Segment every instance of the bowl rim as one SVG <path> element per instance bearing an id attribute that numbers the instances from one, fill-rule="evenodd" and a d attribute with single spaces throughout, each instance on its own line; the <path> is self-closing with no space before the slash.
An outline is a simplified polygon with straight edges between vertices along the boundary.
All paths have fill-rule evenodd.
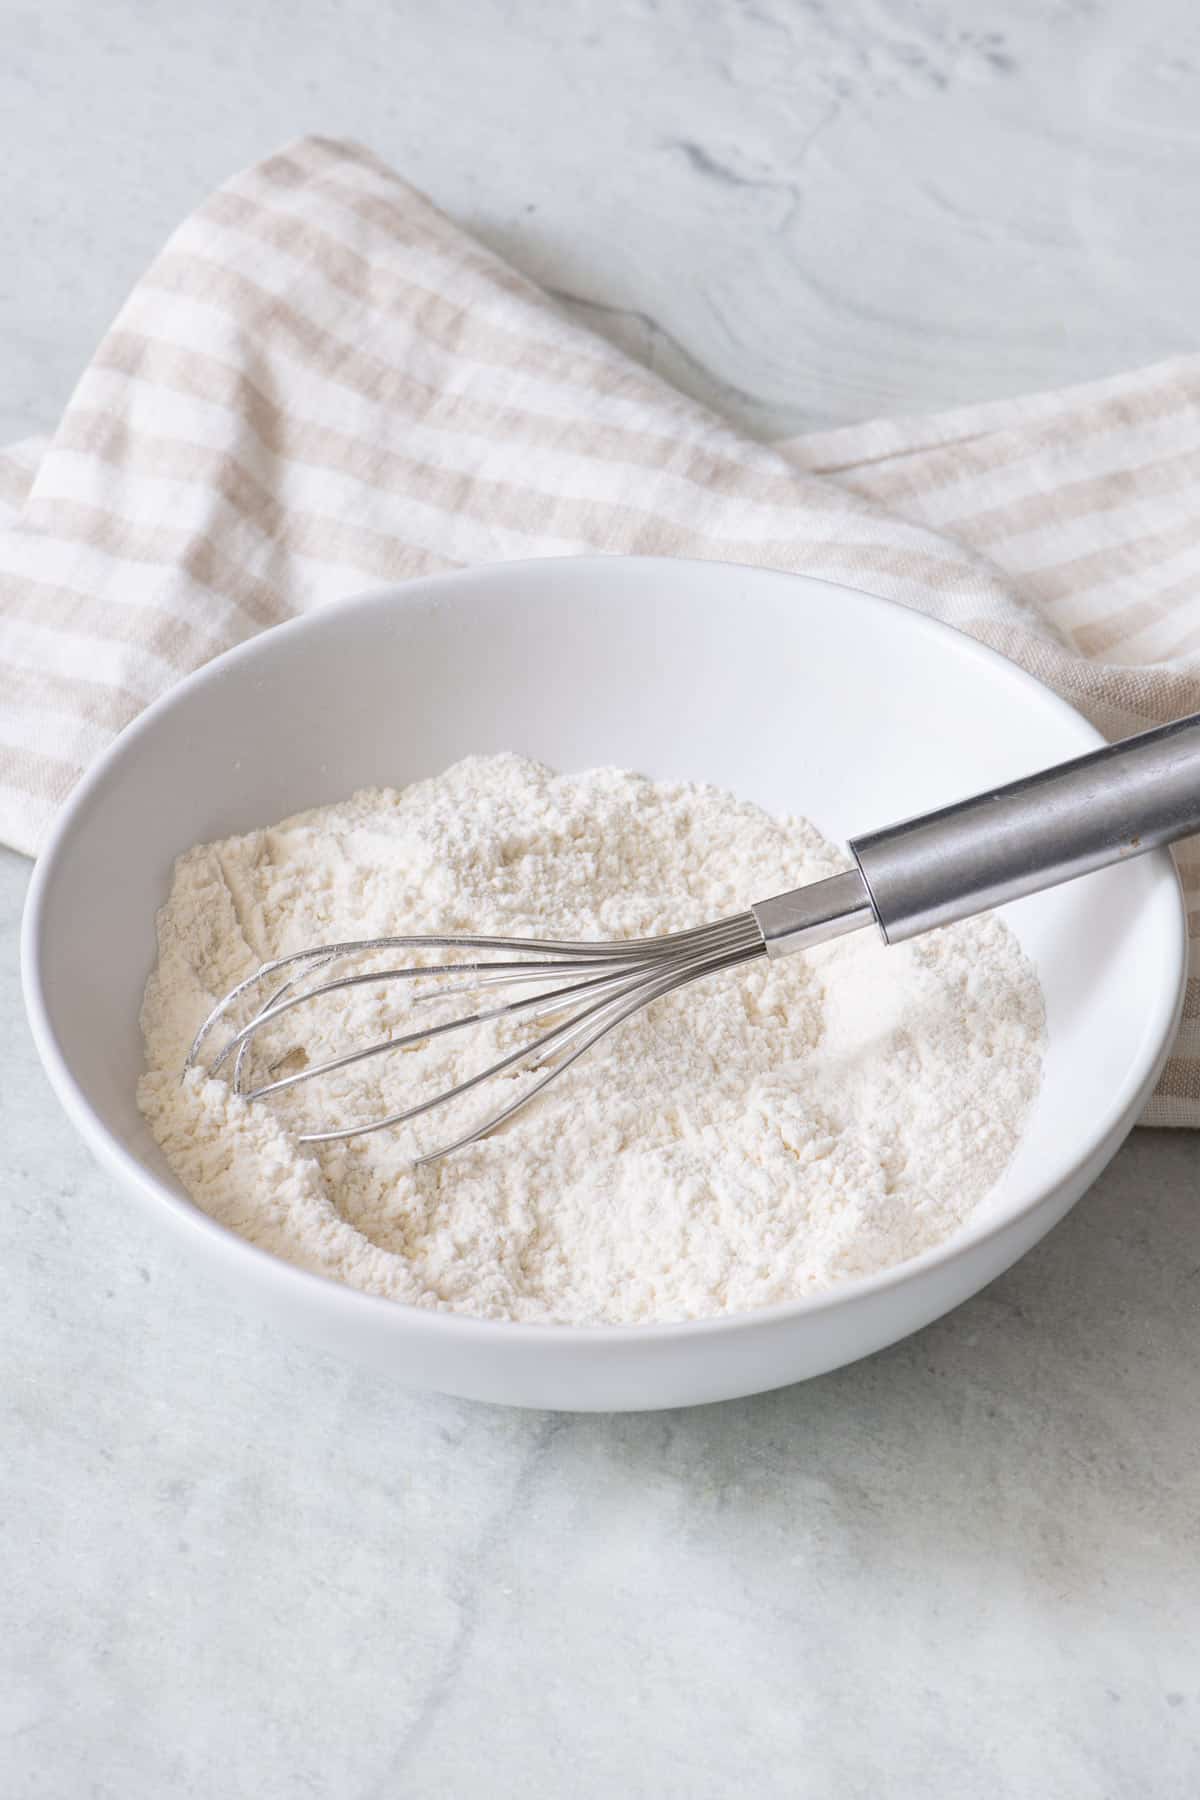
<path id="1" fill-rule="evenodd" d="M 947 1240 L 899 1264 L 770 1306 L 692 1319 L 592 1325 L 488 1319 L 371 1294 L 288 1262 L 228 1229 L 188 1197 L 175 1194 L 107 1128 L 68 1065 L 49 1019 L 41 975 L 43 915 L 63 848 L 109 775 L 182 697 L 222 678 L 227 668 L 262 655 L 265 646 L 310 629 L 330 616 L 417 603 L 433 592 L 487 587 L 496 576 L 523 572 L 536 581 L 563 575 L 563 570 L 609 574 L 632 568 L 647 572 L 664 563 L 710 577 L 715 570 L 829 588 L 873 609 L 903 613 L 910 628 L 942 640 L 951 635 L 959 655 L 1002 672 L 1081 731 L 1080 753 L 1107 740 L 1078 710 L 1010 659 L 947 623 L 852 585 L 796 571 L 694 558 L 587 555 L 505 560 L 365 589 L 256 634 L 183 677 L 138 714 L 87 770 L 60 812 L 36 861 L 22 916 L 20 959 L 25 1008 L 38 1055 L 61 1105 L 103 1168 L 165 1210 L 175 1225 L 200 1234 L 209 1249 L 284 1295 L 363 1323 L 372 1315 L 383 1329 L 427 1329 L 464 1346 L 499 1344 L 628 1347 L 716 1334 L 738 1336 L 833 1311 L 902 1286 L 983 1246 L 1013 1226 L 1114 1152 L 1148 1098 L 1169 1055 L 1182 1011 L 1187 974 L 1188 944 L 1185 903 L 1173 857 L 1167 848 L 1144 857 L 1174 894 L 1175 929 L 1162 937 L 1166 979 L 1157 989 L 1141 1052 L 1098 1127 L 995 1222 L 972 1228 L 970 1219 Z"/>

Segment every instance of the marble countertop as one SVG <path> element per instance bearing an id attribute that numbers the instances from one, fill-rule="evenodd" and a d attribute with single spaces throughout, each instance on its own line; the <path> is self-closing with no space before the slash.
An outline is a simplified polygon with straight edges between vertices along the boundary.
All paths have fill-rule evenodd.
<path id="1" fill-rule="evenodd" d="M 292 1344 L 227 1305 L 113 1189 L 69 1130 L 37 1067 L 20 1012 L 15 938 L 28 865 L 0 854 L 0 1104 L 7 1155 L 2 1243 L 0 1787 L 6 1797 L 607 1796 L 1190 1798 L 1200 1789 L 1200 1139 L 1138 1132 L 1067 1221 L 1001 1281 L 924 1333 L 853 1368 L 768 1397 L 683 1413 L 626 1417 L 527 1415 L 410 1393 Z M 1200 303 L 1200 16 L 1191 0 L 910 0 L 625 0 L 215 2 L 193 8 L 53 1 L 4 13 L 0 103 L 8 151 L 0 236 L 0 439 L 47 429 L 122 294 L 177 219 L 229 170 L 308 130 L 363 138 L 464 223 L 672 378 L 768 434 L 1096 377 L 1195 346 Z"/>

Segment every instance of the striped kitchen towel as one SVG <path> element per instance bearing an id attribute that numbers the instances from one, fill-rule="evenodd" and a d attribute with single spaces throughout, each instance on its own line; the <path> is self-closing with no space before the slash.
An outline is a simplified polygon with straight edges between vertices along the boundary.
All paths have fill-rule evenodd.
<path id="1" fill-rule="evenodd" d="M 798 570 L 862 586 L 954 624 L 1021 663 L 1116 738 L 1200 708 L 1200 356 L 1056 394 L 822 433 L 782 445 L 758 444 L 563 316 L 539 289 L 460 231 L 370 155 L 355 146 L 308 138 L 233 179 L 182 225 L 135 289 L 86 370 L 53 439 L 0 452 L 0 838 L 31 852 L 82 770 L 144 705 L 185 672 L 264 627 L 368 585 L 488 560 L 585 552 L 691 555 Z M 1200 982 L 1190 981 L 1182 1035 L 1145 1121 L 1200 1125 Z M 1200 849 L 1180 855 L 1200 968 Z"/>

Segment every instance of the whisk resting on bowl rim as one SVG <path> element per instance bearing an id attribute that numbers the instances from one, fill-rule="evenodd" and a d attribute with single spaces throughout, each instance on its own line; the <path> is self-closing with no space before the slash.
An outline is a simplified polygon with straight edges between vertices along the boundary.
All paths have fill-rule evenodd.
<path id="1" fill-rule="evenodd" d="M 600 1040 L 649 1004 L 693 982 L 759 959 L 787 955 L 874 923 L 890 945 L 1200 831 L 1200 714 L 849 842 L 853 868 L 767 900 L 725 920 L 656 937 L 620 942 L 577 942 L 453 934 L 392 936 L 315 946 L 265 963 L 215 1005 L 192 1044 L 183 1072 L 203 1066 L 210 1076 L 229 1069 L 232 1088 L 253 1103 L 362 1062 L 502 1019 L 537 1028 L 525 1042 L 453 1086 L 405 1108 L 346 1128 L 303 1131 L 300 1143 L 331 1142 L 403 1125 L 503 1076 L 532 1070 L 538 1077 L 507 1105 L 484 1116 L 469 1131 L 415 1159 L 429 1163 L 483 1137 L 513 1117 Z M 264 1081 L 251 1081 L 252 1050 L 261 1033 L 319 999 L 375 983 L 410 983 L 414 1004 L 482 996 L 476 1009 L 348 1050 L 343 1054 Z M 412 954 L 436 953 L 441 960 L 338 973 L 338 966 L 390 951 Z M 235 1021 L 244 1005 L 251 1012 L 205 1061 L 203 1053 L 221 1024 Z M 504 989 L 530 990 L 492 1006 L 486 996 Z M 276 1057 L 268 1076 L 287 1058 Z"/>

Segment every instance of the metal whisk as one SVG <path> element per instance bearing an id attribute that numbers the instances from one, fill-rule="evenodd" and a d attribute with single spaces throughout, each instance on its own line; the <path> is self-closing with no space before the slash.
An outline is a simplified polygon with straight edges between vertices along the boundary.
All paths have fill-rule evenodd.
<path id="1" fill-rule="evenodd" d="M 726 920 L 653 938 L 606 943 L 454 935 L 394 936 L 312 947 L 266 963 L 214 1006 L 193 1042 L 183 1073 L 201 1064 L 201 1053 L 222 1021 L 234 1028 L 204 1066 L 210 1076 L 229 1068 L 232 1088 L 254 1102 L 392 1051 L 403 1051 L 495 1020 L 515 1020 L 533 1027 L 530 1039 L 455 1085 L 406 1108 L 341 1129 L 304 1131 L 300 1143 L 332 1142 L 407 1123 L 505 1075 L 534 1070 L 539 1077 L 514 1100 L 483 1117 L 464 1134 L 416 1159 L 426 1164 L 476 1141 L 509 1120 L 606 1035 L 651 1003 L 700 979 L 762 958 L 783 956 L 874 923 L 889 945 L 1200 831 L 1200 714 L 849 843 L 854 868 L 764 901 Z M 416 1004 L 521 987 L 529 992 L 349 1050 L 341 1055 L 249 1086 L 252 1045 L 274 1023 L 327 996 L 379 983 L 408 983 Z M 338 965 L 386 952 L 449 954 L 451 959 L 337 973 Z M 254 1009 L 238 1026 L 243 1005 Z"/>

